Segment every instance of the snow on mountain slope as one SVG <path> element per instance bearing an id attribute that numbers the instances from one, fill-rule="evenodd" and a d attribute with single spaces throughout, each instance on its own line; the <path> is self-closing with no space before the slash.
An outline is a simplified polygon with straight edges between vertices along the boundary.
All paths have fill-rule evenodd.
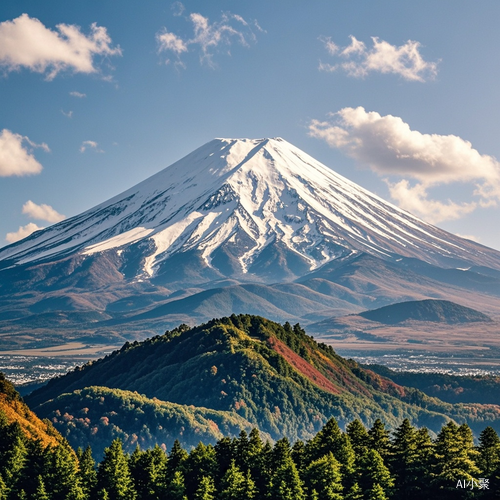
<path id="1" fill-rule="evenodd" d="M 215 139 L 163 170 L 121 194 L 81 214 L 61 222 L 0 250 L 0 265 L 7 266 L 57 260 L 70 255 L 89 256 L 104 252 L 115 252 L 118 256 L 133 244 L 140 244 L 141 261 L 137 274 L 147 279 L 156 275 L 169 257 L 196 251 L 205 265 L 228 275 L 250 276 L 259 274 L 267 262 L 296 262 L 295 275 L 305 274 L 336 258 L 355 252 L 364 252 L 383 258 L 414 257 L 430 263 L 447 266 L 478 265 L 500 269 L 500 253 L 441 230 L 396 207 L 341 176 L 281 138 L 269 139 Z"/>

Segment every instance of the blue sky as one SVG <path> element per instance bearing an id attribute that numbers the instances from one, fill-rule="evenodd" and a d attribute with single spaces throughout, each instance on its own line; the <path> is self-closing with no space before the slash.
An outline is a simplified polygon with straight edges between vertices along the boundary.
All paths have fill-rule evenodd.
<path id="1" fill-rule="evenodd" d="M 500 249 L 500 233 L 497 228 L 500 211 L 500 95 L 499 91 L 500 59 L 499 2 L 491 1 L 476 2 L 453 0 L 409 2 L 385 1 L 194 1 L 176 2 L 149 0 L 141 2 L 106 0 L 79 2 L 51 0 L 47 2 L 19 0 L 1 3 L 0 14 L 0 245 L 106 200 L 165 167 L 215 137 L 282 137 L 342 174 L 384 198 L 449 231 Z"/>

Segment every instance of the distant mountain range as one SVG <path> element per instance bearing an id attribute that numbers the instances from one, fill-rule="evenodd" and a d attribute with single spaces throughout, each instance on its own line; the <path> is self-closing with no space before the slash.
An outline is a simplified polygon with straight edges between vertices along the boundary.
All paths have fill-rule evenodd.
<path id="1" fill-rule="evenodd" d="M 304 325 L 339 316 L 409 300 L 440 299 L 467 305 L 493 317 L 500 316 L 500 252 L 443 231 L 398 208 L 339 175 L 283 139 L 215 139 L 150 178 L 94 208 L 31 235 L 21 241 L 0 249 L 0 348 L 43 346 L 78 339 L 92 343 L 119 342 L 158 334 L 181 323 L 193 324 L 233 313 L 256 313 L 281 321 L 299 321 Z"/>
<path id="2" fill-rule="evenodd" d="M 466 404 L 450 404 L 428 396 L 417 389 L 405 387 L 339 356 L 328 346 L 318 343 L 298 326 L 281 325 L 257 316 L 234 315 L 192 328 L 182 327 L 145 341 L 125 344 L 121 349 L 98 361 L 90 363 L 50 382 L 24 399 L 42 417 L 50 419 L 58 430 L 74 444 L 85 446 L 88 442 L 97 450 L 113 437 L 125 437 L 126 446 L 133 447 L 137 443 L 171 445 L 177 432 L 190 444 L 196 436 L 211 441 L 219 430 L 225 427 L 232 434 L 249 423 L 276 440 L 286 435 L 291 440 L 311 438 L 332 416 L 343 426 L 357 417 L 369 426 L 379 417 L 390 427 L 396 427 L 406 417 L 414 424 L 438 431 L 449 417 L 460 423 L 466 422 L 477 432 L 489 424 L 500 430 L 500 407 L 496 405 Z"/>

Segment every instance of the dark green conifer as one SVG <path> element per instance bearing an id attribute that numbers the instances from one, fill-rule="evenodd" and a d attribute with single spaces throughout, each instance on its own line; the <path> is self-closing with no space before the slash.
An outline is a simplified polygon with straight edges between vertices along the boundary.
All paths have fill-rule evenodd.
<path id="1" fill-rule="evenodd" d="M 46 458 L 48 467 L 47 473 L 43 479 L 45 488 L 50 494 L 51 500 L 74 500 L 83 498 L 83 493 L 78 475 L 78 465 L 77 458 L 67 442 L 67 440 L 53 449 L 46 448 Z"/>
<path id="2" fill-rule="evenodd" d="M 385 465 L 382 458 L 376 450 L 367 450 L 365 454 L 359 459 L 359 468 L 358 483 L 363 491 L 365 497 L 368 497 L 376 484 L 380 486 L 386 495 L 389 496 L 394 485 L 394 480 L 389 470 Z"/>
<path id="3" fill-rule="evenodd" d="M 318 499 L 325 500 L 341 500 L 344 498 L 342 494 L 343 488 L 342 483 L 342 479 L 340 471 L 340 465 L 331 452 L 317 460 L 310 463 L 305 469 L 304 474 L 306 488 L 311 498 L 316 495 Z"/>
<path id="4" fill-rule="evenodd" d="M 480 472 L 474 461 L 479 453 L 474 449 L 472 432 L 466 424 L 458 426 L 450 420 L 441 430 L 436 440 L 434 448 L 434 461 L 432 473 L 432 486 L 436 489 L 440 489 L 440 495 L 443 500 L 449 498 L 455 498 L 456 494 L 456 485 L 458 480 L 468 481 L 467 482 L 475 480 L 477 482 Z"/>
<path id="5" fill-rule="evenodd" d="M 27 460 L 27 454 L 26 439 L 18 422 L 14 422 L 3 429 L 0 443 L 0 472 L 5 482 L 6 486 L 9 491 L 15 491 L 18 483 L 22 476 Z"/>
<path id="6" fill-rule="evenodd" d="M 478 447 L 479 455 L 477 459 L 477 464 L 482 474 L 486 477 L 490 477 L 495 470 L 500 466 L 500 439 L 497 433 L 492 427 L 488 426 L 481 433 L 479 437 L 479 445 Z"/>
<path id="7" fill-rule="evenodd" d="M 287 439 L 284 438 L 276 442 L 275 446 L 272 452 L 272 464 L 268 490 L 269 496 L 275 500 L 301 500 L 305 499 L 303 484 L 291 455 L 290 445 Z"/>
<path id="8" fill-rule="evenodd" d="M 369 440 L 369 447 L 377 451 L 386 463 L 390 451 L 391 441 L 390 443 L 389 431 L 385 427 L 384 423 L 380 419 L 376 419 L 372 427 L 368 432 Z"/>
<path id="9" fill-rule="evenodd" d="M 189 454 L 188 458 L 185 460 L 183 468 L 184 472 L 184 477 L 186 485 L 186 494 L 190 499 L 194 495 L 197 485 L 203 476 L 215 477 L 217 470 L 216 452 L 212 444 L 206 445 L 200 442 Z"/>
<path id="10" fill-rule="evenodd" d="M 248 499 L 250 500 L 254 498 L 256 492 L 255 485 L 250 475 L 250 470 L 245 475 L 239 468 L 233 459 L 230 466 L 222 478 L 220 492 L 219 496 L 220 500 L 244 500 Z"/>
<path id="11" fill-rule="evenodd" d="M 80 452 L 77 456 L 79 461 L 79 468 L 78 475 L 83 493 L 90 498 L 95 490 L 97 483 L 97 477 L 96 464 L 93 458 L 90 446 L 87 446 L 85 450 Z"/>
<path id="12" fill-rule="evenodd" d="M 359 419 L 355 419 L 347 425 L 346 429 L 346 433 L 348 436 L 351 444 L 356 456 L 361 456 L 365 453 L 368 448 L 369 444 L 369 436 L 364 426 Z"/>
<path id="13" fill-rule="evenodd" d="M 7 500 L 8 489 L 1 475 L 0 476 L 0 500 Z"/>
<path id="14" fill-rule="evenodd" d="M 122 444 L 120 439 L 115 439 L 108 448 L 105 448 L 103 459 L 98 468 L 97 479 L 98 491 L 105 489 L 109 496 L 110 500 L 135 500 L 136 494 L 129 468 L 128 460 L 123 451 Z"/>
<path id="15" fill-rule="evenodd" d="M 169 482 L 166 486 L 165 494 L 165 498 L 169 500 L 187 500 L 186 491 L 186 486 L 183 473 L 179 470 L 174 472 L 173 476 Z"/>
<path id="16" fill-rule="evenodd" d="M 367 500 L 387 500 L 388 498 L 382 486 L 377 483 L 375 483 L 366 496 Z"/>

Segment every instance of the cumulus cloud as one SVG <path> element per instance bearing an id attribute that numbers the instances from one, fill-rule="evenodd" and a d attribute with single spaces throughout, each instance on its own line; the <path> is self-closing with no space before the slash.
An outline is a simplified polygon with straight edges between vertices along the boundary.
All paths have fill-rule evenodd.
<path id="1" fill-rule="evenodd" d="M 321 71 L 333 72 L 339 70 L 346 72 L 350 77 L 362 78 L 373 72 L 388 74 L 390 73 L 398 75 L 406 80 L 423 82 L 436 76 L 437 72 L 437 62 L 426 62 L 420 53 L 421 43 L 409 40 L 404 45 L 396 46 L 372 36 L 373 47 L 369 49 L 362 41 L 357 40 L 354 36 L 350 36 L 351 42 L 348 46 L 342 47 L 337 46 L 329 37 L 320 37 L 328 53 L 341 61 L 334 64 L 320 62 L 319 67 Z"/>
<path id="2" fill-rule="evenodd" d="M 61 113 L 68 118 L 72 118 L 73 112 L 72 110 L 71 110 L 67 112 L 66 112 L 63 110 L 61 110 Z"/>
<path id="3" fill-rule="evenodd" d="M 68 93 L 74 97 L 81 98 L 85 98 L 86 96 L 86 94 L 85 93 L 81 93 L 77 91 L 72 91 Z"/>
<path id="4" fill-rule="evenodd" d="M 200 62 L 213 66 L 213 56 L 224 48 L 228 49 L 235 41 L 244 46 L 249 46 L 251 42 L 255 42 L 256 38 L 253 28 L 243 17 L 228 12 L 223 13 L 219 21 L 210 22 L 208 18 L 198 13 L 192 13 L 186 18 L 192 24 L 193 34 L 192 38 L 178 36 L 165 28 L 156 35 L 159 54 L 164 52 L 172 54 L 176 57 L 175 64 L 179 66 L 185 66 L 180 58 L 181 54 L 187 52 L 192 48 L 199 51 Z M 176 15 L 181 16 L 185 6 L 176 2 L 173 7 Z M 259 31 L 263 31 L 255 21 L 252 26 Z M 165 61 L 170 64 L 170 58 Z"/>
<path id="5" fill-rule="evenodd" d="M 88 149 L 91 149 L 98 153 L 103 153 L 104 151 L 98 147 L 98 143 L 94 141 L 88 140 L 82 142 L 82 144 L 80 148 L 80 152 L 83 153 Z"/>
<path id="6" fill-rule="evenodd" d="M 42 227 L 38 227 L 35 223 L 28 223 L 27 225 L 19 227 L 18 231 L 14 232 L 7 233 L 5 240 L 9 243 L 13 243 L 22 239 L 28 236 L 34 232 L 43 229 Z"/>
<path id="7" fill-rule="evenodd" d="M 35 158 L 32 152 L 33 148 L 40 148 L 47 152 L 51 151 L 46 143 L 36 144 L 27 137 L 14 133 L 7 129 L 3 129 L 0 134 L 0 177 L 32 175 L 40 173 L 43 167 Z"/>
<path id="8" fill-rule="evenodd" d="M 59 213 L 49 205 L 45 204 L 38 205 L 29 199 L 22 207 L 22 213 L 31 217 L 35 219 L 55 223 L 65 219 L 67 217 Z"/>
<path id="9" fill-rule="evenodd" d="M 94 61 L 95 56 L 110 56 L 121 55 L 121 50 L 119 46 L 113 47 L 111 39 L 107 33 L 106 28 L 98 26 L 95 22 L 91 25 L 89 35 L 84 35 L 79 27 L 74 25 L 60 24 L 56 26 L 57 31 L 48 28 L 36 18 L 30 18 L 27 14 L 23 14 L 16 19 L 0 23 L 0 65 L 8 72 L 26 68 L 32 71 L 45 74 L 47 80 L 51 80 L 62 71 L 70 70 L 76 73 L 94 73 L 99 72 Z"/>
<path id="10" fill-rule="evenodd" d="M 390 115 L 383 116 L 375 112 L 366 112 L 363 107 L 345 108 L 334 114 L 326 121 L 312 120 L 309 125 L 309 135 L 326 141 L 330 146 L 338 149 L 359 162 L 370 167 L 372 171 L 382 176 L 398 177 L 403 180 L 394 182 L 386 178 L 392 198 L 403 208 L 418 214 L 430 221 L 437 222 L 458 218 L 472 211 L 478 206 L 494 206 L 500 199 L 500 164 L 494 157 L 482 154 L 472 147 L 471 143 L 457 136 L 451 135 L 426 134 L 413 130 L 401 118 Z M 458 204 L 449 200 L 445 203 L 429 199 L 428 190 L 432 187 L 456 182 L 472 182 L 475 186 L 474 195 L 480 199 L 471 202 Z M 408 179 L 414 180 L 412 185 Z"/>

